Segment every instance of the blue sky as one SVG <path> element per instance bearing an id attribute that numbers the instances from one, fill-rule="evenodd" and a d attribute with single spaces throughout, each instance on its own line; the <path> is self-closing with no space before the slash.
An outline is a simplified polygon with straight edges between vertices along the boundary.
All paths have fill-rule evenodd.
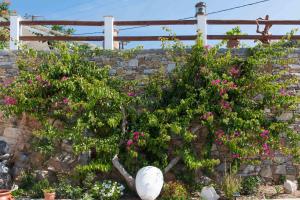
<path id="1" fill-rule="evenodd" d="M 103 16 L 108 15 L 113 15 L 116 20 L 149 20 L 172 19 L 177 19 L 194 16 L 195 12 L 194 5 L 198 2 L 195 0 L 11 0 L 12 5 L 12 9 L 16 10 L 20 15 L 24 16 L 25 14 L 43 16 L 43 19 L 56 20 L 62 19 L 69 20 L 103 20 Z M 272 0 L 268 2 L 231 11 L 208 16 L 208 19 L 255 19 L 269 14 L 272 19 L 300 19 L 300 0 Z M 259 0 L 206 0 L 208 12 L 215 11 L 254 2 Z M 120 32 L 120 35 L 160 35 L 164 34 L 161 27 L 147 27 L 145 28 L 137 29 Z M 196 28 L 193 26 L 171 26 L 170 28 L 178 35 L 194 35 Z M 208 30 L 208 34 L 223 34 L 234 26 L 209 26 Z M 300 28 L 299 26 L 275 26 L 270 30 L 274 34 L 284 34 L 294 28 Z M 77 33 L 93 32 L 98 31 L 102 31 L 102 27 L 76 27 Z M 249 34 L 254 34 L 256 26 L 241 26 L 242 30 Z M 160 42 L 146 42 L 142 44 L 147 48 L 159 48 Z M 133 47 L 141 43 L 133 42 L 128 47 Z M 214 40 L 208 43 L 214 43 Z"/>

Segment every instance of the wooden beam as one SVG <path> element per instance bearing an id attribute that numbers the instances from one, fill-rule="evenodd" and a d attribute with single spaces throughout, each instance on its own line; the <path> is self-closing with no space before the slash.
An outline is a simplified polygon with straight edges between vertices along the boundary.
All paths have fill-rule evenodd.
<path id="1" fill-rule="evenodd" d="M 102 41 L 104 40 L 104 36 L 20 36 L 20 40 L 25 41 Z"/>
<path id="2" fill-rule="evenodd" d="M 103 26 L 104 24 L 104 22 L 102 21 L 72 21 L 54 20 L 45 20 L 41 21 L 21 21 L 21 23 L 20 24 L 25 26 L 42 25 L 62 25 L 79 26 Z"/>
<path id="3" fill-rule="evenodd" d="M 210 25 L 256 25 L 256 20 L 207 20 L 207 24 Z M 300 20 L 269 20 L 267 21 L 259 21 L 259 24 L 264 24 L 281 25 L 300 25 Z"/>
<path id="4" fill-rule="evenodd" d="M 152 36 L 118 36 L 113 38 L 117 41 L 159 41 L 164 38 L 164 39 L 168 39 L 171 40 L 175 38 L 179 40 L 196 40 L 197 36 L 195 35 L 188 35 L 184 36 Z"/>
<path id="5" fill-rule="evenodd" d="M 206 37 L 210 40 L 226 40 L 231 39 L 248 40 L 255 40 L 262 39 L 262 36 L 260 35 L 238 35 L 234 36 L 224 35 L 209 35 Z M 279 40 L 287 36 L 285 35 L 272 35 L 267 37 L 271 40 Z M 300 40 L 300 35 L 295 35 L 291 37 L 291 39 L 298 40 Z"/>
<path id="6" fill-rule="evenodd" d="M 0 22 L 0 27 L 9 26 L 10 26 L 10 22 L 9 21 L 7 22 Z"/>
<path id="7" fill-rule="evenodd" d="M 161 25 L 192 25 L 197 24 L 197 20 L 155 20 L 149 21 L 149 20 L 147 21 L 116 21 L 113 23 L 117 26 L 144 26 Z"/>

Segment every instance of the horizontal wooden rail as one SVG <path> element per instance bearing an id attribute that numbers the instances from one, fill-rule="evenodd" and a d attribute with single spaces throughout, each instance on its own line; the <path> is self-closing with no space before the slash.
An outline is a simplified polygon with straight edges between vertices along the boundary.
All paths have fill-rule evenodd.
<path id="1" fill-rule="evenodd" d="M 21 35 L 20 40 L 25 41 L 102 41 L 104 40 L 104 36 L 22 36 Z M 115 42 L 116 41 L 159 41 L 162 39 L 167 39 L 171 40 L 177 38 L 175 39 L 182 40 L 196 40 L 197 36 L 195 35 L 186 35 L 184 36 L 131 36 L 120 36 L 114 37 Z M 235 36 L 221 35 L 209 35 L 208 34 L 207 39 L 212 40 L 227 40 L 231 39 L 248 40 L 257 40 L 262 39 L 262 36 L 258 35 L 239 35 Z M 271 40 L 277 40 L 281 39 L 287 35 L 272 35 L 267 37 Z M 298 40 L 300 40 L 300 35 L 296 35 L 291 37 L 291 39 Z"/>
<path id="2" fill-rule="evenodd" d="M 27 26 L 38 25 L 62 25 L 79 26 L 103 26 L 104 24 L 104 22 L 102 21 L 67 21 L 49 20 L 44 20 L 40 21 L 21 21 L 20 24 L 23 25 Z"/>
<path id="3" fill-rule="evenodd" d="M 8 21 L 6 22 L 0 22 L 0 27 L 10 26 L 10 22 Z"/>
<path id="4" fill-rule="evenodd" d="M 140 26 L 146 25 L 144 26 L 159 25 L 192 25 L 197 24 L 197 20 L 155 20 L 151 21 L 116 21 L 115 20 L 114 25 L 121 26 Z"/>
<path id="5" fill-rule="evenodd" d="M 256 20 L 207 20 L 207 24 L 210 25 L 256 25 Z M 264 24 L 281 25 L 300 25 L 300 20 L 269 20 L 267 21 L 259 21 L 260 24 Z"/>
<path id="6" fill-rule="evenodd" d="M 20 40 L 23 41 L 102 41 L 104 40 L 104 36 L 20 36 Z"/>

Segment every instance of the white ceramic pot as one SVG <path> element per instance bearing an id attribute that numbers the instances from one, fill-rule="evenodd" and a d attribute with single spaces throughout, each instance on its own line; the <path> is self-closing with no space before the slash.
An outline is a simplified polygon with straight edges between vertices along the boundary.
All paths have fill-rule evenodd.
<path id="1" fill-rule="evenodd" d="M 148 166 L 139 170 L 135 179 L 136 189 L 139 196 L 142 200 L 155 200 L 159 195 L 162 189 L 164 181 L 163 176 L 163 174 L 161 170 L 155 167 L 149 166 Z"/>

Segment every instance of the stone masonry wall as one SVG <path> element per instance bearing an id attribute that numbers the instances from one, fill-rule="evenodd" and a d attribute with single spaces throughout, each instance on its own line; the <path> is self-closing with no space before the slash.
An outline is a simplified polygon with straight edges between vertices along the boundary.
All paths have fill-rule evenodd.
<path id="1" fill-rule="evenodd" d="M 98 66 L 111 65 L 110 75 L 122 77 L 128 80 L 142 79 L 159 71 L 170 73 L 177 65 L 168 57 L 164 51 L 160 50 L 144 50 L 134 54 L 130 59 L 125 59 L 120 56 L 106 55 L 94 57 L 91 61 L 96 62 Z M 4 120 L 0 113 L 0 141 L 6 141 L 10 146 L 11 152 L 18 152 L 17 160 L 21 160 L 20 163 L 25 163 L 21 161 L 27 153 L 23 152 L 26 147 L 30 143 L 29 138 L 30 132 L 32 128 L 38 126 L 24 115 L 22 119 L 16 119 Z M 292 180 L 299 177 L 300 170 L 300 166 L 293 164 L 290 158 L 279 155 L 275 155 L 275 159 L 272 161 L 268 160 L 262 161 L 262 165 L 257 166 L 251 165 L 242 165 L 239 173 L 244 176 L 251 175 L 259 175 L 271 181 L 278 181 L 282 175 Z M 3 85 L 18 74 L 16 63 L 16 57 L 15 53 L 7 51 L 0 51 L 0 81 Z M 294 64 L 289 65 L 289 73 L 299 78 L 300 78 L 300 49 L 298 49 L 293 53 L 288 56 L 296 60 Z M 223 150 L 213 144 L 212 150 L 212 154 L 216 157 L 222 158 L 226 157 Z M 292 113 L 286 113 L 279 117 L 282 120 L 288 120 L 294 116 L 294 114 L 300 112 L 300 105 L 299 108 Z M 225 163 L 223 162 L 218 166 L 216 168 L 216 172 L 223 173 L 225 170 Z M 299 95 L 300 95 L 300 84 L 295 84 L 291 90 Z M 296 118 L 296 122 L 293 126 L 300 134 L 300 120 Z M 236 54 L 241 55 L 245 55 L 245 50 L 239 50 Z M 278 68 L 283 66 L 274 66 Z"/>

